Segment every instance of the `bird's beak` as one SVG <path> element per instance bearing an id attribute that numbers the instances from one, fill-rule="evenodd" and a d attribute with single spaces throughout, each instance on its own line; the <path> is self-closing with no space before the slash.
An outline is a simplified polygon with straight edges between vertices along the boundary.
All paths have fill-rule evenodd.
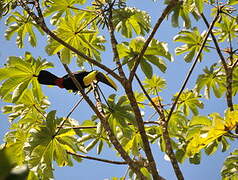
<path id="1" fill-rule="evenodd" d="M 105 74 L 101 72 L 97 72 L 96 76 L 96 80 L 100 82 L 102 82 L 113 88 L 113 89 L 117 91 L 117 85 L 115 83 L 110 77 Z"/>

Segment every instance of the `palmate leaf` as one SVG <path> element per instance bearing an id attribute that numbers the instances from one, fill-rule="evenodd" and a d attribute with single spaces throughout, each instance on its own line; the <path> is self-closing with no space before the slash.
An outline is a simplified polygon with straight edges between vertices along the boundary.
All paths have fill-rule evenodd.
<path id="1" fill-rule="evenodd" d="M 6 153 L 10 155 L 14 154 L 15 155 L 11 157 L 11 161 L 12 160 L 18 165 L 23 165 L 25 162 L 25 158 L 24 145 L 29 135 L 28 136 L 28 131 L 20 128 L 15 131 L 12 131 L 6 134 L 4 139 L 7 144 L 6 145 Z"/>
<path id="2" fill-rule="evenodd" d="M 194 56 L 196 55 L 200 48 L 206 33 L 205 34 L 205 30 L 203 33 L 200 33 L 197 27 L 195 27 L 191 30 L 182 30 L 179 34 L 174 37 L 174 41 L 179 42 L 185 43 L 185 44 L 181 46 L 176 48 L 175 51 L 176 55 L 179 55 L 185 53 L 189 53 L 183 57 L 186 62 L 191 62 Z M 209 49 L 205 47 L 204 46 L 203 50 L 209 52 Z M 203 56 L 203 52 L 198 59 L 202 60 Z M 211 41 L 208 38 L 207 42 Z M 209 44 L 207 43 L 204 45 L 206 46 Z"/>
<path id="3" fill-rule="evenodd" d="M 186 29 L 191 28 L 191 21 L 190 14 L 192 15 L 194 19 L 198 20 L 200 17 L 198 12 L 202 13 L 204 5 L 204 0 L 186 0 L 181 3 L 179 3 L 175 6 L 171 12 L 173 13 L 172 16 L 171 20 L 172 26 L 177 27 L 179 26 L 179 18 L 182 18 L 183 22 L 183 27 L 188 28 Z M 165 2 L 165 4 L 169 4 L 170 2 L 171 1 L 167 0 Z"/>
<path id="4" fill-rule="evenodd" d="M 120 31 L 122 35 L 128 38 L 131 38 L 133 33 L 133 30 L 137 35 L 141 35 L 143 36 L 147 33 L 149 32 L 151 26 L 150 23 L 150 16 L 144 11 L 134 8 L 127 7 L 125 8 L 117 9 L 113 11 L 113 23 L 115 27 L 116 31 Z"/>
<path id="5" fill-rule="evenodd" d="M 226 159 L 224 162 L 224 164 L 221 170 L 221 173 L 223 180 L 234 180 L 238 178 L 238 173 L 237 175 L 238 168 L 237 163 L 238 165 L 238 151 L 236 148 Z"/>
<path id="6" fill-rule="evenodd" d="M 73 145 L 76 143 L 76 138 L 74 137 L 75 133 L 72 129 L 70 130 L 62 130 L 55 136 L 57 129 L 63 119 L 61 118 L 56 118 L 55 115 L 56 111 L 52 111 L 48 113 L 46 120 L 46 125 L 39 128 L 32 128 L 30 131 L 30 136 L 27 143 L 25 147 L 26 157 L 28 164 L 29 168 L 36 173 L 38 177 L 45 179 L 49 178 L 53 178 L 53 166 L 52 164 L 54 160 L 60 166 L 72 165 L 70 157 L 67 153 L 67 151 L 75 152 L 77 150 L 77 146 Z"/>
<path id="7" fill-rule="evenodd" d="M 162 78 L 158 76 L 154 75 L 153 75 L 151 79 L 146 78 L 144 82 L 143 80 L 144 87 L 148 93 L 154 95 L 158 95 L 158 92 L 160 92 L 164 89 L 166 88 L 166 81 Z"/>
<path id="8" fill-rule="evenodd" d="M 195 89 L 199 94 L 201 90 L 204 89 L 204 94 L 206 98 L 210 98 L 210 91 L 212 90 L 217 98 L 221 98 L 224 93 L 226 89 L 224 82 L 225 80 L 225 76 L 223 72 L 218 68 L 217 64 L 213 64 L 210 68 L 209 70 L 207 66 L 203 71 L 204 71 L 204 74 L 199 75 L 197 79 Z M 235 73 L 234 76 L 236 76 Z"/>
<path id="9" fill-rule="evenodd" d="M 2 68 L 0 68 L 0 79 L 1 81 L 5 80 L 2 84 L 0 88 L 0 95 L 2 99 L 6 101 L 9 96 L 11 96 L 11 102 L 15 103 L 19 101 L 24 95 L 26 91 L 30 84 L 32 84 L 35 96 L 39 99 L 43 98 L 43 94 L 40 87 L 36 77 L 40 71 L 41 70 L 47 68 L 53 67 L 53 65 L 45 60 L 41 60 L 41 58 L 34 59 L 29 53 L 25 53 L 25 57 L 24 58 L 20 57 L 10 56 L 7 61 L 6 66 Z"/>
<path id="10" fill-rule="evenodd" d="M 42 99 L 40 99 L 36 98 L 32 89 L 27 89 L 18 102 L 14 105 L 7 105 L 2 107 L 2 112 L 6 114 L 9 114 L 8 118 L 10 122 L 17 118 L 21 118 L 19 123 L 23 124 L 25 123 L 29 123 L 34 125 L 36 123 L 42 122 L 42 116 L 45 112 L 44 111 L 50 104 L 50 102 L 45 98 L 47 97 L 42 97 Z"/>
<path id="11" fill-rule="evenodd" d="M 232 18 L 228 16 L 222 16 L 222 20 L 216 23 L 215 26 L 218 29 L 214 29 L 214 34 L 219 36 L 218 39 L 219 42 L 224 42 L 225 40 L 229 40 L 230 37 L 231 41 L 235 38 L 238 37 L 238 26 L 235 18 Z"/>
<path id="12" fill-rule="evenodd" d="M 35 34 L 33 30 L 33 26 L 34 27 L 42 34 L 44 33 L 36 23 L 32 21 L 32 18 L 26 13 L 28 12 L 23 11 L 23 14 L 20 14 L 20 13 L 16 11 L 17 12 L 12 13 L 12 15 L 7 18 L 6 21 L 6 25 L 9 26 L 5 33 L 5 38 L 8 40 L 10 40 L 13 35 L 16 34 L 17 34 L 16 41 L 16 43 L 20 49 L 24 47 L 24 41 L 26 37 L 27 34 L 29 36 L 28 40 L 33 47 L 35 47 L 37 44 L 37 39 Z"/>
<path id="13" fill-rule="evenodd" d="M 93 115 L 92 120 L 87 120 L 83 122 L 80 126 L 85 127 L 95 127 L 96 125 L 96 128 L 84 129 L 81 132 L 86 134 L 80 137 L 79 139 L 78 137 L 77 143 L 80 147 L 80 149 L 79 150 L 84 153 L 86 153 L 96 147 L 97 151 L 97 155 L 101 153 L 103 149 L 105 144 L 108 144 L 109 148 L 111 146 L 105 130 L 104 130 L 102 125 L 101 122 L 95 122 L 96 116 L 94 116 Z M 87 143 L 86 145 L 84 144 Z"/>
<path id="14" fill-rule="evenodd" d="M 144 55 L 140 61 L 140 66 L 146 77 L 150 79 L 152 77 L 153 73 L 153 69 L 151 65 L 151 64 L 156 66 L 157 67 L 163 72 L 165 72 L 167 68 L 165 63 L 163 59 L 160 57 L 163 57 L 169 60 L 169 61 L 173 61 L 172 55 L 169 52 L 167 47 L 167 43 L 163 42 L 159 42 L 158 40 L 153 39 L 149 45 Z M 134 61 L 129 61 L 137 55 L 139 55 L 144 44 L 145 40 L 143 37 L 138 37 L 136 38 L 131 40 L 129 44 L 126 42 L 117 45 L 117 47 L 119 54 L 119 58 L 124 58 L 123 64 L 127 63 L 128 67 L 131 68 L 133 67 Z"/>
<path id="15" fill-rule="evenodd" d="M 135 115 L 132 113 L 132 109 L 130 105 L 128 103 L 128 98 L 127 100 L 126 96 L 121 96 L 117 101 L 117 99 L 115 94 L 113 94 L 109 96 L 108 100 L 109 108 L 105 106 L 105 112 L 108 117 L 108 120 L 115 134 L 116 132 L 118 127 L 121 129 L 125 136 L 130 136 L 130 131 L 132 131 L 130 127 L 128 125 L 129 123 L 133 125 L 137 124 L 136 123 L 135 119 Z"/>
<path id="16" fill-rule="evenodd" d="M 51 22 L 52 24 L 56 24 L 61 16 L 65 15 L 63 14 L 70 15 L 76 10 L 73 9 L 77 7 L 74 6 L 78 4 L 82 5 L 87 1 L 85 0 L 62 0 L 60 1 L 56 0 L 52 0 L 50 1 L 46 1 L 46 6 L 47 4 L 45 11 L 43 13 L 45 17 L 49 16 L 53 14 L 52 19 L 51 17 Z"/>
<path id="17" fill-rule="evenodd" d="M 76 15 L 72 16 L 68 16 L 65 18 L 61 18 L 55 31 L 55 34 L 60 38 L 69 44 L 73 47 L 90 57 L 94 58 L 99 61 L 101 60 L 100 53 L 100 51 L 104 51 L 106 47 L 102 46 L 105 41 L 104 37 L 98 35 L 98 30 L 94 28 L 87 28 L 87 26 L 85 26 L 88 22 L 88 20 L 86 14 L 82 13 L 77 13 Z M 61 44 L 51 38 L 48 39 L 48 44 L 46 47 L 46 52 L 50 55 L 56 54 L 57 52 L 62 51 L 61 54 L 63 58 L 62 59 L 63 63 L 70 63 L 71 58 L 76 55 L 73 52 L 66 48 Z"/>
<path id="18" fill-rule="evenodd" d="M 182 110 L 185 115 L 188 116 L 190 114 L 190 110 L 194 115 L 198 115 L 198 108 L 203 109 L 204 106 L 202 102 L 198 99 L 202 97 L 192 91 L 191 89 L 190 92 L 187 88 L 180 96 L 177 104 L 177 108 L 178 110 Z M 176 94 L 173 99 L 174 101 L 176 98 L 177 94 Z"/>

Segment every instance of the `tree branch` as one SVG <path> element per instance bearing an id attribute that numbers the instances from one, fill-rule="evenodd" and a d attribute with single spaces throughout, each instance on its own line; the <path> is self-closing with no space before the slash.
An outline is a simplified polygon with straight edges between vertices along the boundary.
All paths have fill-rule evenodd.
<path id="1" fill-rule="evenodd" d="M 158 180 L 160 180 L 165 179 L 159 175 L 156 167 L 156 163 L 155 163 L 154 159 L 147 136 L 145 131 L 144 124 L 137 101 L 136 101 L 132 88 L 132 84 L 127 80 L 125 83 L 125 87 L 126 94 L 129 100 L 136 118 L 137 125 L 139 132 L 140 133 L 143 145 L 143 148 L 149 163 L 149 165 L 153 179 Z"/>
<path id="2" fill-rule="evenodd" d="M 140 61 L 149 45 L 149 44 L 153 38 L 158 29 L 163 21 L 167 16 L 172 9 L 173 9 L 176 4 L 177 6 L 178 0 L 170 0 L 169 4 L 167 6 L 164 10 L 160 17 L 158 18 L 157 22 L 154 27 L 151 33 L 145 42 L 143 48 L 141 50 L 140 54 L 138 55 L 134 58 L 135 62 L 135 63 L 130 73 L 129 80 L 131 83 L 133 79 L 136 71 L 139 65 Z"/>
<path id="3" fill-rule="evenodd" d="M 179 92 L 171 108 L 167 118 L 166 123 L 168 124 L 169 121 L 176 106 L 180 97 L 180 96 L 184 90 L 193 71 L 199 59 L 200 55 L 201 54 L 206 42 L 208 37 L 211 32 L 213 27 L 219 16 L 219 11 L 217 11 L 217 13 L 213 21 L 209 27 L 208 32 L 207 32 L 205 37 L 203 41 L 196 57 L 193 64 L 192 65 L 187 75 Z"/>
<path id="4" fill-rule="evenodd" d="M 75 48 L 73 47 L 69 44 L 64 41 L 51 31 L 44 22 L 43 15 L 39 12 L 41 11 L 40 8 L 37 9 L 39 16 L 39 17 L 31 10 L 23 0 L 19 0 L 20 5 L 24 8 L 23 9 L 27 11 L 27 12 L 32 18 L 41 28 L 45 33 L 58 42 L 64 46 L 72 51 L 79 56 L 83 58 L 89 62 L 102 69 L 112 76 L 120 82 L 121 82 L 121 79 L 119 75 L 118 75 L 109 68 L 106 66 L 91 58 L 86 55 Z M 37 6 L 39 7 L 39 5 Z"/>
<path id="5" fill-rule="evenodd" d="M 162 106 L 160 110 L 158 107 L 150 97 L 146 90 L 145 89 L 139 78 L 135 72 L 135 77 L 137 80 L 143 92 L 154 108 L 160 116 L 161 120 L 161 123 L 157 122 L 160 124 L 158 125 L 162 125 L 163 133 L 163 137 L 165 141 L 166 149 L 166 153 L 170 159 L 175 173 L 177 177 L 177 179 L 182 180 L 184 179 L 182 172 L 180 168 L 177 160 L 172 148 L 171 140 L 170 139 L 168 130 L 166 126 L 166 120 L 164 112 L 162 108 Z"/>
<path id="6" fill-rule="evenodd" d="M 127 165 L 127 162 L 123 161 L 114 161 L 101 158 L 98 158 L 84 155 L 80 154 L 72 153 L 74 152 L 67 151 L 68 154 L 81 158 L 87 159 L 94 160 L 107 163 L 111 164 L 122 165 Z"/>
<path id="7" fill-rule="evenodd" d="M 212 31 L 211 34 L 211 35 L 215 46 L 218 54 L 220 58 L 224 69 L 226 74 L 226 87 L 227 91 L 226 94 L 227 106 L 232 110 L 234 110 L 233 106 L 232 95 L 232 80 L 233 68 L 228 66 L 226 61 L 224 57 L 217 41 L 215 36 Z M 203 20 L 207 27 L 209 27 L 209 24 L 205 16 L 203 15 L 205 14 L 201 14 L 201 16 Z"/>
<path id="8" fill-rule="evenodd" d="M 83 97 L 101 121 L 108 135 L 111 142 L 125 161 L 129 164 L 130 168 L 137 174 L 138 178 L 143 179 L 144 175 L 140 172 L 140 168 L 137 165 L 130 157 L 123 148 L 117 139 L 112 131 L 108 122 L 101 114 L 94 105 L 92 101 L 89 98 L 84 92 L 81 86 L 72 73 L 66 64 L 63 64 L 63 65 L 65 69 L 68 73 L 74 83 L 81 93 Z M 98 62 L 87 56 L 76 49 L 61 39 L 57 36 L 51 31 L 48 28 L 45 23 L 40 19 L 42 18 L 37 17 L 35 13 L 32 11 L 30 9 L 27 5 L 23 0 L 19 0 L 20 5 L 21 5 L 33 19 L 42 29 L 45 32 L 55 40 L 77 54 L 78 55 L 87 60 L 91 63 L 99 67 L 107 72 L 111 75 L 116 79 L 121 82 L 121 78 L 109 68 Z"/>
<path id="9" fill-rule="evenodd" d="M 142 173 L 141 174 L 140 169 L 135 162 L 134 162 L 123 148 L 120 143 L 117 139 L 112 130 L 109 124 L 107 119 L 99 112 L 97 108 L 89 98 L 84 92 L 81 86 L 66 64 L 63 64 L 63 65 L 65 69 L 66 70 L 76 86 L 80 91 L 80 92 L 85 100 L 91 108 L 95 113 L 100 120 L 107 133 L 108 136 L 111 142 L 114 146 L 118 152 L 122 157 L 129 165 L 131 169 L 135 172 L 140 179 L 143 179 L 144 177 Z"/>
<path id="10" fill-rule="evenodd" d="M 122 79 L 125 80 L 126 78 L 125 74 L 123 70 L 122 65 L 119 58 L 119 54 L 117 49 L 117 45 L 118 43 L 115 36 L 114 32 L 114 28 L 112 20 L 112 5 L 109 10 L 110 15 L 109 13 L 108 24 L 108 31 L 109 29 L 111 43 L 114 56 L 114 58 L 113 58 L 117 65 L 118 71 Z"/>

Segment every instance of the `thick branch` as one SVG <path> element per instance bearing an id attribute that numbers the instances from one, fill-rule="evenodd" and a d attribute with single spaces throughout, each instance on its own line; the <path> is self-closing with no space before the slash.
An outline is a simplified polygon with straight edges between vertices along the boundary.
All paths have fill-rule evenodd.
<path id="1" fill-rule="evenodd" d="M 121 161 L 115 161 L 99 158 L 93 157 L 84 155 L 78 154 L 71 152 L 67 151 L 67 153 L 77 157 L 87 159 L 94 160 L 107 163 L 119 165 L 125 165 L 128 163 L 124 161 L 125 162 Z"/>
<path id="2" fill-rule="evenodd" d="M 227 91 L 226 94 L 227 106 L 232 110 L 234 110 L 233 106 L 232 97 L 232 80 L 233 68 L 228 66 L 226 61 L 224 57 L 217 41 L 215 36 L 212 31 L 211 34 L 211 35 L 216 48 L 218 54 L 220 58 L 224 69 L 226 74 L 226 87 Z M 209 24 L 205 16 L 203 15 L 205 14 L 201 14 L 202 18 L 204 21 L 207 27 L 209 27 Z"/>
<path id="3" fill-rule="evenodd" d="M 163 109 L 159 109 L 158 107 L 153 101 L 150 97 L 149 95 L 143 86 L 143 85 L 137 75 L 138 74 L 135 74 L 135 78 L 136 78 L 143 92 L 154 108 L 158 113 L 159 114 L 162 121 L 162 123 L 157 122 L 161 125 L 162 125 L 163 133 L 163 137 L 165 141 L 166 149 L 166 153 L 169 157 L 175 173 L 177 177 L 177 179 L 182 180 L 184 179 L 182 172 L 180 169 L 178 162 L 172 148 L 171 140 L 170 139 L 168 130 L 165 125 L 166 125 L 165 121 L 165 117 Z"/>
<path id="4" fill-rule="evenodd" d="M 126 79 L 126 77 L 122 67 L 122 65 L 119 58 L 119 54 L 117 49 L 117 45 L 118 43 L 115 36 L 114 32 L 114 28 L 112 20 L 112 8 L 111 6 L 110 13 L 108 21 L 108 25 L 110 36 L 111 43 L 114 56 L 114 61 L 115 61 L 117 65 L 118 71 L 122 79 Z"/>
<path id="5" fill-rule="evenodd" d="M 149 44 L 153 38 L 158 29 L 163 21 L 167 16 L 172 9 L 177 5 L 178 1 L 179 0 L 171 0 L 170 2 L 164 10 L 163 12 L 157 21 L 157 22 L 154 27 L 151 33 L 145 42 L 143 47 L 140 53 L 140 54 L 135 57 L 135 63 L 132 69 L 129 77 L 129 80 L 131 83 L 133 79 L 136 71 L 140 63 L 140 61 L 149 45 Z"/>
<path id="6" fill-rule="evenodd" d="M 137 101 L 136 101 L 132 88 L 132 84 L 128 81 L 126 81 L 125 86 L 125 88 L 124 86 L 128 98 L 133 109 L 133 111 L 135 115 L 138 128 L 143 144 L 143 148 L 149 163 L 149 166 L 154 180 L 160 180 L 164 179 L 158 173 L 152 152 L 150 146 L 148 138 L 145 131 L 144 124 Z"/>

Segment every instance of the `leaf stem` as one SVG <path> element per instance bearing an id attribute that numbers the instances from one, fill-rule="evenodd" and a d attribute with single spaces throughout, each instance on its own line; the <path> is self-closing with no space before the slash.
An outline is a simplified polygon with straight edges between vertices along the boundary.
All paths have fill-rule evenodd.
<path id="1" fill-rule="evenodd" d="M 115 161 L 101 158 L 91 157 L 93 156 L 88 156 L 80 154 L 75 153 L 68 151 L 67 152 L 68 154 L 81 158 L 93 160 L 107 163 L 111 164 L 122 165 L 127 165 L 127 162 L 125 161 Z"/>

